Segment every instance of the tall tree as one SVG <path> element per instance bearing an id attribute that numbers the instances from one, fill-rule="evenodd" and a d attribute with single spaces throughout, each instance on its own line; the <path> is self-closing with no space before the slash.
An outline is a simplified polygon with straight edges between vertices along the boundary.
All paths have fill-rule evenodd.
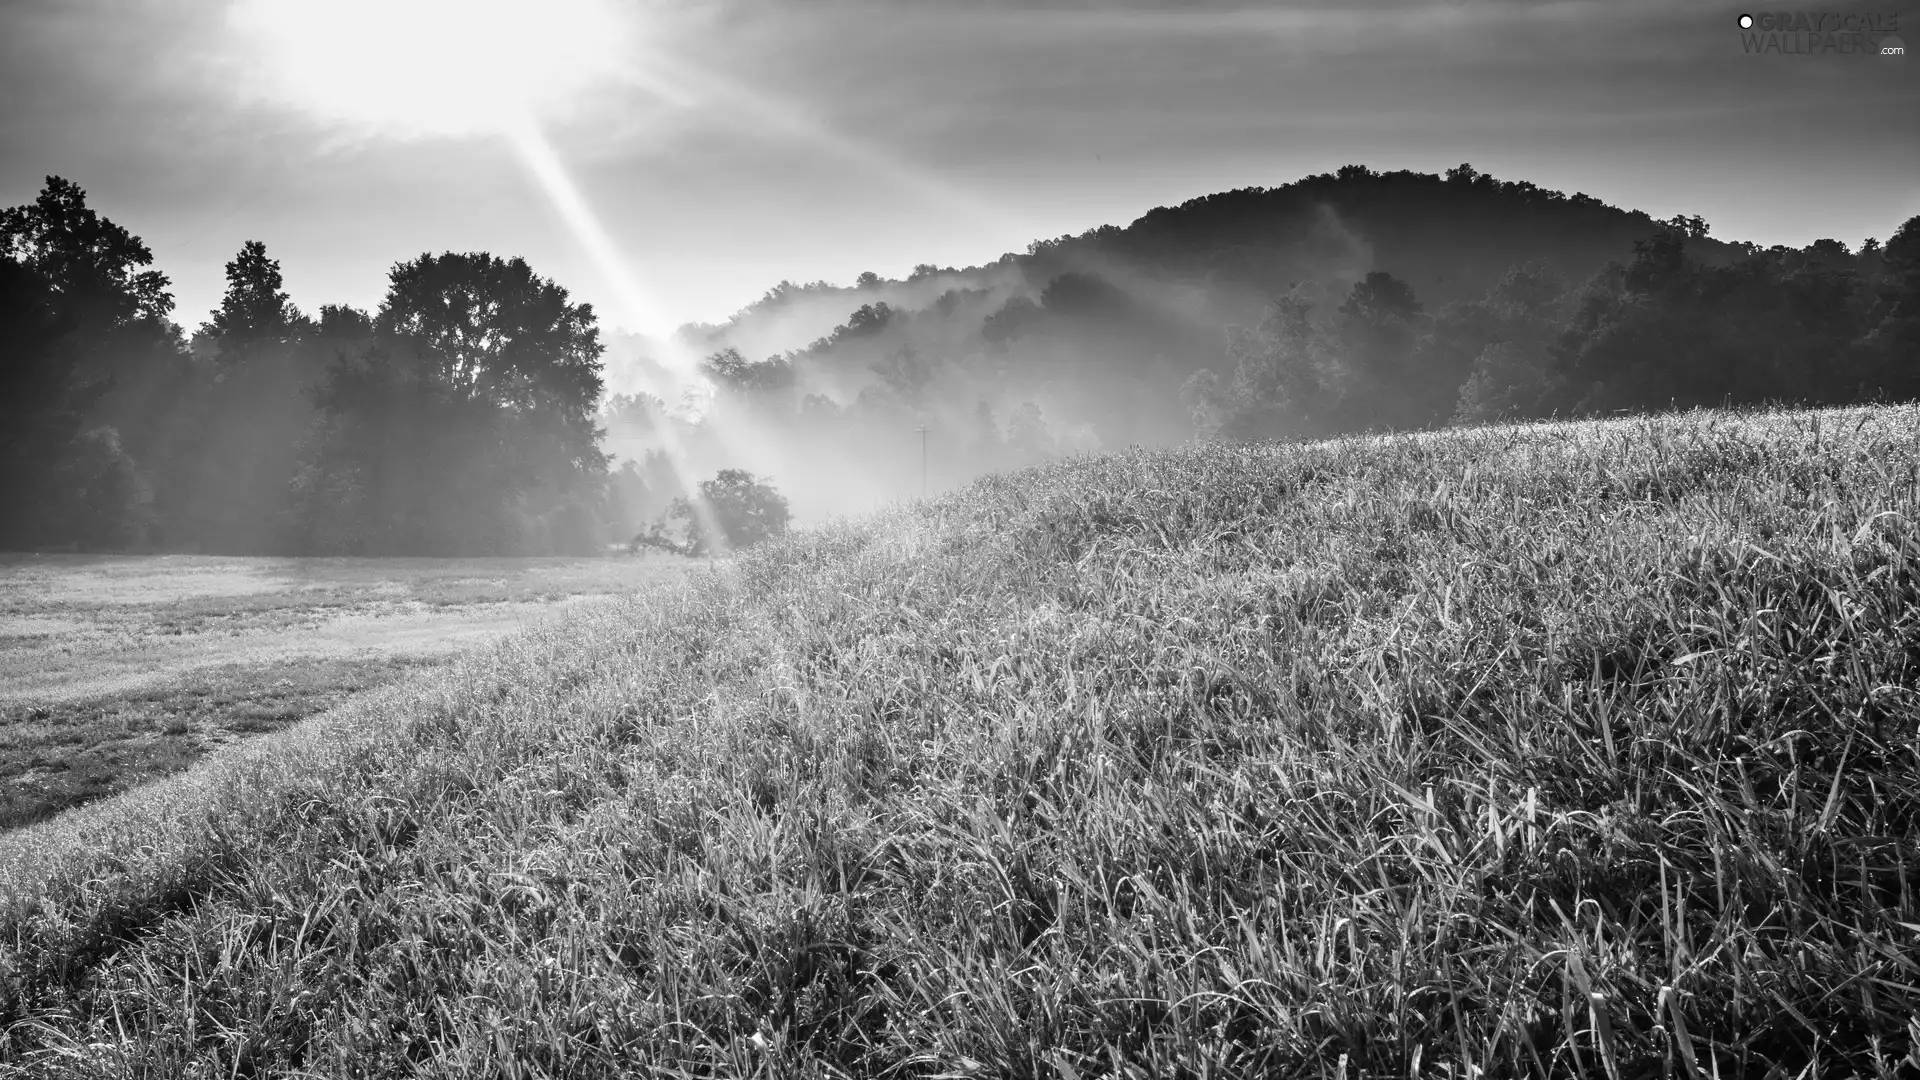
<path id="1" fill-rule="evenodd" d="M 0 253 L 11 267 L 4 303 L 12 308 L 4 320 L 26 328 L 10 349 L 14 373 L 50 396 L 41 399 L 54 426 L 31 425 L 42 434 L 69 432 L 36 446 L 44 512 L 30 515 L 45 524 L 36 543 L 70 543 L 93 547 L 119 546 L 142 539 L 148 531 L 145 476 L 163 465 L 167 419 L 185 388 L 188 373 L 179 332 L 166 318 L 174 305 L 165 275 L 146 268 L 153 256 L 140 239 L 87 206 L 85 191 L 63 178 L 51 175 L 34 203 L 0 210 Z"/>
<path id="2" fill-rule="evenodd" d="M 1456 408 L 1452 420 L 1463 423 L 1532 418 L 1539 414 L 1555 388 L 1552 372 L 1553 348 L 1576 299 L 1561 275 L 1539 262 L 1531 261 L 1511 267 L 1479 302 L 1464 306 L 1463 318 L 1451 318 L 1443 312 L 1429 343 L 1437 347 L 1440 339 L 1451 333 L 1448 342 L 1466 362 L 1452 378 L 1453 394 L 1443 397 Z"/>
<path id="3" fill-rule="evenodd" d="M 1920 389 L 1886 350 L 1859 343 L 1870 313 L 1858 297 L 1862 287 L 1855 260 L 1841 245 L 1816 243 L 1805 250 L 1749 248 L 1732 264 L 1702 264 L 1688 253 L 1698 237 L 1678 225 L 1637 245 L 1634 261 L 1584 296 L 1556 350 L 1556 382 L 1566 389 L 1563 404 L 1581 412 L 1773 402 L 1837 404 L 1882 394 L 1905 397 Z"/>
<path id="4" fill-rule="evenodd" d="M 1425 327 L 1424 308 L 1409 284 L 1384 271 L 1372 271 L 1355 283 L 1334 315 L 1329 331 L 1332 338 L 1334 413 L 1340 430 L 1362 430 L 1382 426 L 1403 428 L 1423 426 L 1430 419 L 1431 401 L 1411 391 L 1417 381 L 1412 361 L 1414 347 Z"/>
<path id="5" fill-rule="evenodd" d="M 1195 384 L 1189 388 L 1203 410 L 1209 405 L 1220 414 L 1219 435 L 1233 439 L 1324 436 L 1339 430 L 1333 411 L 1338 402 L 1338 385 L 1329 372 L 1335 366 L 1327 353 L 1325 338 L 1312 319 L 1312 304 L 1296 291 L 1272 301 L 1262 322 L 1251 328 L 1228 327 L 1228 354 L 1236 366 L 1216 405 L 1205 400 L 1205 385 Z"/>
<path id="6" fill-rule="evenodd" d="M 376 343 L 336 362 L 317 397 L 324 419 L 298 486 L 302 519 L 317 544 L 354 550 L 462 554 L 589 549 L 599 543 L 592 517 L 601 511 L 607 460 L 599 448 L 595 408 L 602 389 L 599 333 L 593 311 L 519 259 L 503 260 L 486 253 L 445 253 L 395 265 L 388 293 L 374 321 Z"/>
<path id="7" fill-rule="evenodd" d="M 130 464 L 119 452 L 113 435 L 88 428 L 87 413 L 106 387 L 102 381 L 83 378 L 75 364 L 74 316 L 60 310 L 59 298 L 43 276 L 11 258 L 0 258 L 0 509 L 0 549 L 26 549 L 53 546 L 112 546 L 132 538 L 126 506 L 135 483 Z"/>
<path id="8" fill-rule="evenodd" d="M 34 203 L 0 211 L 0 251 L 42 275 L 51 286 L 61 307 L 86 323 L 109 329 L 140 320 L 162 321 L 174 308 L 167 277 L 159 271 L 137 269 L 152 264 L 153 255 L 140 239 L 87 206 L 84 189 L 58 176 L 47 176 L 46 185 Z"/>
<path id="9" fill-rule="evenodd" d="M 433 378 L 451 393 L 507 406 L 589 410 L 600 392 L 599 359 L 603 351 L 591 305 L 571 304 L 567 290 L 535 274 L 523 259 L 503 260 L 486 253 L 447 253 L 398 264 L 390 272 L 390 288 L 375 321 L 379 330 L 420 349 L 434 363 Z"/>
<path id="10" fill-rule="evenodd" d="M 1877 273 L 1873 281 L 1871 306 L 1867 314 L 1868 331 L 1861 345 L 1859 360 L 1863 377 L 1872 392 L 1903 400 L 1920 395 L 1920 214 L 1906 220 L 1875 256 Z"/>
<path id="11" fill-rule="evenodd" d="M 324 348 L 314 339 L 317 325 L 295 307 L 285 290 L 279 262 L 268 257 L 264 243 L 250 239 L 226 266 L 227 290 L 195 340 L 195 351 L 213 358 L 201 368 L 195 398 L 181 408 L 191 419 L 177 434 L 170 484 L 168 535 L 170 544 L 226 553 L 250 553 L 277 548 L 284 540 L 290 483 L 297 467 L 301 437 L 315 417 L 307 390 L 323 371 Z"/>
<path id="12" fill-rule="evenodd" d="M 730 347 L 708 356 L 700 365 L 701 372 L 721 391 L 741 400 L 759 405 L 788 405 L 796 382 L 792 364 L 777 356 L 756 363 L 745 359 L 738 349 Z"/>
<path id="13" fill-rule="evenodd" d="M 237 256 L 225 265 L 227 288 L 219 307 L 213 313 L 202 331 L 220 341 L 223 354 L 230 354 L 249 346 L 264 343 L 284 343 L 299 337 L 311 328 L 311 321 L 300 312 L 284 289 L 280 262 L 267 256 L 264 243 L 257 240 L 245 241 Z"/>

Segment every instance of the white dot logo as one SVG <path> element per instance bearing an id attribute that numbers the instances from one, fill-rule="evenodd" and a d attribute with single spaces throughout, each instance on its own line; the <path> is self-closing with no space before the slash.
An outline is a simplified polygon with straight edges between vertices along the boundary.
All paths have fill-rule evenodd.
<path id="1" fill-rule="evenodd" d="M 1748 14 L 1741 14 L 1738 19 L 1738 24 L 1741 29 L 1751 29 L 1754 24 L 1754 19 L 1752 15 Z"/>

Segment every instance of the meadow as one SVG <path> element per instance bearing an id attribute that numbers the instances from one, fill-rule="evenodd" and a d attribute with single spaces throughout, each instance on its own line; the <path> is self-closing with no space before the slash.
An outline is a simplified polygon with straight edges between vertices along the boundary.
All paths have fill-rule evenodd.
<path id="1" fill-rule="evenodd" d="M 43 1076 L 1607 1076 L 1893 1076 L 1920 1067 L 1920 535 L 1920 408 L 1712 413 L 1267 445 L 1133 452 L 989 477 L 954 495 L 799 534 L 624 600 L 589 605 L 210 756 L 183 773 L 0 837 L 0 1074 Z"/>
<path id="2" fill-rule="evenodd" d="M 127 557 L 0 555 L 0 829 L 11 828 L 184 769 L 215 748 L 241 737 L 279 729 L 417 669 L 447 662 L 458 649 L 515 629 L 573 600 L 632 591 L 679 569 L 670 559 L 281 559 L 183 556 Z"/>

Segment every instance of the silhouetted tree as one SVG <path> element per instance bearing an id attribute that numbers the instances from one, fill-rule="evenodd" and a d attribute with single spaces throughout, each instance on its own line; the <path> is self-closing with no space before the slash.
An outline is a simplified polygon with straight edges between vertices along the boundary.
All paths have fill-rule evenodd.
<path id="1" fill-rule="evenodd" d="M 240 252 L 225 268 L 227 286 L 220 307 L 213 312 L 204 332 L 218 340 L 226 355 L 264 343 L 283 344 L 300 337 L 313 325 L 297 308 L 284 290 L 280 263 L 267 256 L 264 242 L 251 240 L 244 243 Z"/>
<path id="2" fill-rule="evenodd" d="M 1541 263 L 1532 261 L 1510 268 L 1481 301 L 1443 312 L 1423 348 L 1435 354 L 1427 363 L 1445 369 L 1456 391 L 1442 394 L 1439 373 L 1431 385 L 1435 400 L 1452 403 L 1452 422 L 1467 423 L 1530 418 L 1541 414 L 1557 390 L 1552 367 L 1554 346 L 1574 303 L 1563 277 Z"/>
<path id="3" fill-rule="evenodd" d="M 1231 439 L 1318 437 L 1340 430 L 1335 411 L 1339 401 L 1337 361 L 1329 355 L 1324 335 L 1312 320 L 1312 304 L 1296 292 L 1273 301 L 1261 322 L 1252 328 L 1228 327 L 1228 354 L 1235 366 L 1220 401 L 1222 420 L 1217 433 Z M 1192 390 L 1197 396 L 1208 388 L 1197 383 Z"/>
<path id="4" fill-rule="evenodd" d="M 997 311 L 985 319 L 981 329 L 981 339 L 991 344 L 1000 345 L 1011 341 L 1026 333 L 1041 320 L 1042 314 L 1040 306 L 1029 298 L 1017 296 L 1010 299 Z"/>
<path id="5" fill-rule="evenodd" d="M 1054 277 L 1041 292 L 1040 305 L 1048 314 L 1069 317 L 1122 320 L 1132 315 L 1130 300 L 1124 292 L 1102 277 L 1093 274 L 1070 272 Z"/>
<path id="6" fill-rule="evenodd" d="M 885 328 L 891 321 L 895 313 L 891 307 L 884 302 L 873 304 L 864 304 L 850 315 L 844 327 L 846 337 L 854 337 L 874 334 Z"/>
<path id="7" fill-rule="evenodd" d="M 372 316 L 362 310 L 343 305 L 322 305 L 314 332 L 315 340 L 332 346 L 347 347 L 370 342 L 374 335 L 374 325 Z"/>
<path id="8" fill-rule="evenodd" d="M 161 485 L 168 546 L 229 553 L 249 553 L 293 545 L 288 535 L 289 487 L 298 467 L 301 437 L 316 417 L 307 391 L 324 371 L 325 355 L 316 324 L 297 309 L 285 291 L 279 263 L 268 257 L 263 242 L 249 240 L 226 266 L 227 290 L 195 339 L 195 352 L 210 359 L 197 370 L 194 395 L 180 404 L 171 452 L 172 464 Z"/>
<path id="9" fill-rule="evenodd" d="M 1351 288 L 1326 331 L 1330 341 L 1328 353 L 1333 362 L 1328 368 L 1329 414 L 1338 431 L 1365 430 L 1377 427 L 1406 428 L 1420 426 L 1428 419 L 1432 403 L 1411 392 L 1418 379 L 1412 365 L 1412 353 L 1425 325 L 1422 306 L 1409 285 L 1385 271 L 1371 271 Z"/>
<path id="10" fill-rule="evenodd" d="M 1862 340 L 1866 308 L 1856 300 L 1863 284 L 1843 246 L 1815 244 L 1803 252 L 1783 247 L 1749 251 L 1734 263 L 1710 266 L 1690 257 L 1688 232 L 1677 226 L 1636 245 L 1635 256 L 1612 283 L 1589 289 L 1555 352 L 1566 405 L 1583 412 L 1770 402 L 1836 404 L 1882 393 L 1903 397 L 1918 389 L 1901 374 L 1897 348 L 1888 354 Z"/>
<path id="11" fill-rule="evenodd" d="M 114 547 L 135 539 L 129 505 L 137 499 L 138 479 L 110 429 L 89 429 L 86 415 L 106 388 L 104 380 L 84 378 L 75 359 L 74 315 L 60 310 L 59 298 L 43 276 L 10 258 L 0 258 L 0 549 L 34 549 L 57 546 Z"/>
<path id="12" fill-rule="evenodd" d="M 102 331 L 144 321 L 163 321 L 174 307 L 167 277 L 159 271 L 136 269 L 152 264 L 152 254 L 140 239 L 87 206 L 85 190 L 59 176 L 48 176 L 45 187 L 33 204 L 0 211 L 0 253 L 38 273 L 56 294 L 58 306 L 81 326 Z"/>
<path id="13" fill-rule="evenodd" d="M 1539 357 L 1515 342 L 1501 341 L 1487 346 L 1475 359 L 1471 373 L 1458 392 L 1455 420 L 1461 423 L 1489 422 L 1531 418 L 1539 415 L 1553 388 L 1552 379 Z"/>
<path id="14" fill-rule="evenodd" d="M 523 413 L 543 413 L 572 426 L 576 435 L 591 434 L 590 416 L 601 389 L 600 356 L 603 351 L 591 305 L 569 303 L 568 291 L 548 279 L 538 277 L 523 259 L 503 260 L 485 253 L 426 255 L 392 268 L 390 288 L 375 322 L 382 335 L 411 347 L 428 366 L 432 379 L 451 394 Z"/>
<path id="15" fill-rule="evenodd" d="M 65 179 L 51 175 L 34 203 L 0 211 L 0 255 L 10 267 L 1 302 L 10 307 L 0 318 L 18 328 L 19 342 L 7 346 L 16 390 L 27 398 L 20 408 L 26 433 L 9 440 L 15 469 L 40 474 L 31 480 L 18 472 L 14 482 L 37 490 L 39 505 L 19 510 L 36 545 L 72 544 L 96 549 L 142 542 L 152 531 L 150 475 L 162 467 L 169 418 L 191 376 L 179 330 L 166 319 L 174 304 L 164 274 L 142 269 L 154 260 L 140 239 L 86 205 L 85 191 Z M 25 532 L 11 542 L 28 542 Z"/>
<path id="16" fill-rule="evenodd" d="M 316 398 L 323 416 L 297 488 L 306 530 L 322 546 L 374 551 L 464 554 L 596 549 L 607 459 L 598 446 L 595 407 L 601 391 L 599 334 L 591 306 L 571 303 L 565 289 L 535 275 L 523 260 L 449 253 L 395 265 L 389 291 L 374 322 L 375 344 L 336 360 Z"/>
<path id="17" fill-rule="evenodd" d="M 1372 321 L 1397 320 L 1410 320 L 1424 310 L 1410 286 L 1385 271 L 1371 271 L 1360 281 L 1356 283 L 1339 309 L 1340 313 L 1353 318 Z"/>
<path id="18" fill-rule="evenodd" d="M 742 469 L 722 469 L 715 478 L 700 482 L 697 497 L 730 549 L 748 548 L 787 533 L 791 516 L 788 502 L 777 490 Z M 715 550 L 714 541 L 696 507 L 686 497 L 676 498 L 667 513 L 646 532 L 634 537 L 631 546 L 651 546 L 690 555 L 703 555 Z M 674 540 L 675 522 L 683 538 Z"/>
<path id="19" fill-rule="evenodd" d="M 730 347 L 708 357 L 701 365 L 701 371 L 722 391 L 742 401 L 762 407 L 791 408 L 795 380 L 793 366 L 781 357 L 772 357 L 760 362 L 747 361 L 738 350 Z"/>
<path id="20" fill-rule="evenodd" d="M 1876 254 L 1877 271 L 1871 278 L 1871 304 L 1863 316 L 1867 329 L 1857 353 L 1864 394 L 1877 394 L 1904 401 L 1920 397 L 1920 215 L 1907 219 Z"/>

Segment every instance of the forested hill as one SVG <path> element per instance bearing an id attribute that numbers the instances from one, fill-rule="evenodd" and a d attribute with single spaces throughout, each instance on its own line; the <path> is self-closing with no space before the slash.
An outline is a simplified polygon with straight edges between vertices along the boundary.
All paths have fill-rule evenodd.
<path id="1" fill-rule="evenodd" d="M 800 507 L 842 509 L 1068 453 L 1211 438 L 1316 438 L 1360 431 L 1695 405 L 1905 400 L 1920 393 L 1920 220 L 1887 222 L 1886 238 L 1822 239 L 1800 250 L 1715 239 L 1700 216 L 1664 219 L 1458 167 L 1441 176 L 1351 166 L 1276 188 L 1230 191 L 1151 211 L 1131 223 L 1038 242 L 985 266 L 957 269 L 923 265 L 902 281 L 865 273 L 852 287 L 784 282 L 725 324 L 683 330 L 715 396 L 676 444 L 704 469 L 740 461 L 793 487 Z M 654 437 L 667 403 L 625 398 L 603 417 L 619 454 L 666 445 Z M 648 488 L 671 493 L 666 468 Z"/>
<path id="2" fill-rule="evenodd" d="M 1513 264 L 1535 260 L 1569 278 L 1584 278 L 1610 262 L 1630 257 L 1634 242 L 1650 238 L 1666 224 L 1641 211 L 1616 208 L 1581 192 L 1569 195 L 1524 182 L 1502 181 L 1464 165 L 1443 176 L 1407 171 L 1381 173 L 1352 165 L 1275 188 L 1248 188 L 1195 198 L 1177 207 L 1154 208 L 1125 228 L 1106 228 L 1050 245 L 1031 261 L 1043 266 L 1055 249 L 1063 259 L 1115 259 L 1218 286 L 1246 287 L 1268 296 L 1330 269 L 1329 258 L 1348 254 L 1340 242 L 1355 243 L 1372 264 L 1407 282 L 1429 306 L 1478 299 Z M 1708 241 L 1694 255 L 1732 256 L 1736 246 Z"/>
<path id="3" fill-rule="evenodd" d="M 923 265 L 902 281 L 865 273 L 851 286 L 781 284 L 725 324 L 680 330 L 692 363 L 648 365 L 627 341 L 605 350 L 595 312 L 518 258 L 449 250 L 395 263 L 379 309 L 296 308 L 263 241 L 249 240 L 226 268 L 229 290 L 191 338 L 173 320 L 173 298 L 143 241 L 89 207 L 79 185 L 54 175 L 34 202 L 0 211 L 0 498 L 0 547 L 357 554 L 474 554 L 596 550 L 683 506 L 706 477 L 758 477 L 790 496 L 796 521 L 856 512 L 1064 455 L 1204 439 L 1311 439 L 1365 431 L 1692 406 L 1920 400 L 1920 217 L 1887 224 L 1887 241 L 1821 239 L 1801 250 L 1713 240 L 1698 216 L 1662 220 L 1456 167 L 1443 177 L 1351 166 L 1282 187 L 1217 194 L 961 270 Z"/>
<path id="4" fill-rule="evenodd" d="M 1175 308 L 1194 323 L 1257 322 L 1266 303 L 1303 282 L 1322 280 L 1331 290 L 1381 268 L 1410 285 L 1427 307 L 1478 300 L 1511 266 L 1531 261 L 1574 283 L 1633 255 L 1634 246 L 1672 225 L 1642 211 L 1622 209 L 1583 193 L 1566 194 L 1522 181 L 1503 181 L 1464 164 L 1441 175 L 1409 171 L 1377 172 L 1357 164 L 1271 188 L 1252 187 L 1200 196 L 1176 206 L 1153 208 L 1126 226 L 1110 225 L 1035 243 L 987 265 L 956 269 L 924 264 L 903 280 L 868 274 L 852 286 L 782 282 L 722 325 L 691 326 L 682 333 L 702 351 L 735 346 L 750 358 L 801 347 L 826 335 L 863 304 L 885 303 L 894 309 L 921 310 L 949 291 L 983 290 L 1000 304 L 1020 296 L 1036 299 L 1061 273 L 1099 274 L 1140 302 Z M 1750 246 L 1706 237 L 1706 222 L 1692 219 L 1690 257 L 1709 265 L 1739 258 Z M 1168 297 L 1136 295 L 1148 286 L 1168 290 Z"/>

